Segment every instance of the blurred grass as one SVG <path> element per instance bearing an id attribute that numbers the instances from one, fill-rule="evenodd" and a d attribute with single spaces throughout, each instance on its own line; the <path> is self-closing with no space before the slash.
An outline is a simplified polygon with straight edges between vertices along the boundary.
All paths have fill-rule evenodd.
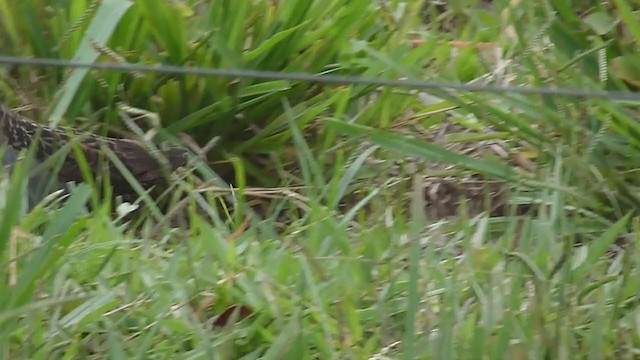
<path id="1" fill-rule="evenodd" d="M 188 213 L 189 231 L 145 225 L 135 230 L 100 207 L 84 211 L 92 191 L 87 185 L 76 188 L 66 200 L 42 205 L 25 214 L 20 207 L 29 169 L 22 161 L 11 176 L 5 173 L 0 222 L 0 292 L 6 295 L 0 303 L 0 356 L 7 358 L 303 358 L 525 359 L 636 358 L 638 353 L 638 216 L 638 104 L 595 99 L 411 91 L 358 85 L 334 87 L 295 82 L 17 67 L 3 68 L 0 83 L 3 100 L 12 105 L 31 104 L 30 116 L 108 133 L 123 131 L 122 108 L 151 111 L 134 119 L 142 129 L 163 128 L 159 135 L 186 133 L 202 146 L 217 135 L 222 139 L 208 156 L 211 162 L 227 164 L 235 190 L 195 191 L 190 181 L 178 185 L 190 195 L 181 213 Z M 529 2 L 458 0 L 445 7 L 428 7 L 421 2 L 320 0 L 260 1 L 88 1 L 0 0 L 0 46 L 5 54 L 70 59 L 354 75 L 619 90 L 637 88 L 637 6 L 631 2 L 559 1 Z M 502 213 L 471 211 L 472 204 L 462 204 L 453 218 L 428 218 L 426 209 L 443 181 L 452 179 L 460 187 L 468 186 L 469 178 L 500 181 L 506 192 Z M 456 46 L 451 40 L 490 43 L 502 52 L 498 60 L 490 52 Z M 237 323 L 219 320 L 236 306 L 251 314 Z M 201 163 L 195 174 L 208 182 L 218 175 Z M 260 217 L 251 214 L 257 203 L 265 205 Z M 438 199 L 452 207 L 453 197 Z"/>

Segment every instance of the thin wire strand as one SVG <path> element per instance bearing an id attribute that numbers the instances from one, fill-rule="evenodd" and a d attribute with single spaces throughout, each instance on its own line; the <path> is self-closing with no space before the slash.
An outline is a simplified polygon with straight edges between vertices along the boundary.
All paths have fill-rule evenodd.
<path id="1" fill-rule="evenodd" d="M 620 91 L 590 91 L 568 88 L 545 88 L 501 86 L 446 83 L 417 80 L 394 80 L 390 79 L 332 75 L 315 75 L 307 73 L 294 73 L 237 69 L 221 69 L 167 65 L 145 65 L 114 63 L 90 63 L 48 58 L 31 58 L 7 56 L 0 56 L 0 65 L 21 65 L 51 67 L 76 68 L 129 72 L 148 72 L 190 75 L 273 80 L 283 80 L 342 85 L 367 85 L 416 89 L 450 90 L 466 92 L 504 93 L 513 94 L 557 96 L 579 98 L 603 98 L 613 100 L 640 102 L 640 94 Z"/>

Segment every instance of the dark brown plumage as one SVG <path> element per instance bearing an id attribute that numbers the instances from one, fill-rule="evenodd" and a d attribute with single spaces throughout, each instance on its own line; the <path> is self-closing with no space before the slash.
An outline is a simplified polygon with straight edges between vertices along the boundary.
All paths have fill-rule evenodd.
<path id="1" fill-rule="evenodd" d="M 122 174 L 104 153 L 102 146 L 107 146 L 118 158 L 145 189 L 153 187 L 164 187 L 167 183 L 167 175 L 187 163 L 186 151 L 178 148 L 171 148 L 163 151 L 157 156 L 152 156 L 140 142 L 128 139 L 109 138 L 81 132 L 76 129 L 64 128 L 51 128 L 19 115 L 0 103 L 0 141 L 5 144 L 17 150 L 27 148 L 38 139 L 36 156 L 38 161 L 45 161 L 71 140 L 78 137 L 78 144 L 86 160 L 94 175 L 102 174 L 104 170 L 108 170 L 113 195 L 128 198 L 135 196 L 136 192 Z M 64 161 L 58 174 L 58 180 L 63 184 L 72 181 L 79 183 L 84 180 L 72 148 L 66 154 Z M 167 160 L 165 168 L 157 157 L 163 157 Z"/>

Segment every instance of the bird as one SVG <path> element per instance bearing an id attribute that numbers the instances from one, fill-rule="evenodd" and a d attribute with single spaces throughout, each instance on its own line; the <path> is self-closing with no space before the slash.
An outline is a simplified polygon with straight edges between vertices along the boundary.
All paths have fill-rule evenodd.
<path id="1" fill-rule="evenodd" d="M 81 131 L 75 128 L 46 126 L 13 111 L 4 104 L 0 103 L 0 144 L 7 146 L 15 152 L 28 148 L 32 145 L 36 146 L 35 158 L 39 163 L 43 163 L 76 137 L 78 146 L 94 176 L 101 174 L 106 170 L 109 178 L 113 198 L 120 196 L 127 201 L 138 195 L 131 184 L 106 155 L 103 146 L 109 148 L 145 190 L 153 188 L 164 188 L 169 184 L 167 175 L 188 164 L 187 150 L 179 147 L 173 147 L 161 150 L 159 155 L 164 158 L 166 162 L 159 161 L 159 156 L 152 155 L 140 141 L 130 139 L 107 137 Z M 74 152 L 71 148 L 64 159 L 56 178 L 60 184 L 66 184 L 70 182 L 79 183 L 84 182 L 82 171 Z"/>

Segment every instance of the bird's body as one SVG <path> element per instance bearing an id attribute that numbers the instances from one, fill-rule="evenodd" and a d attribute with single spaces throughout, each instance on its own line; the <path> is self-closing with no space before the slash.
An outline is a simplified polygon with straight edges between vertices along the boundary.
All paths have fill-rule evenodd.
<path id="1" fill-rule="evenodd" d="M 143 188 L 147 189 L 156 186 L 166 185 L 167 175 L 187 163 L 186 151 L 178 148 L 173 148 L 159 152 L 158 156 L 152 156 L 142 143 L 133 140 L 104 137 L 81 132 L 76 129 L 64 128 L 54 128 L 42 125 L 30 119 L 20 116 L 0 103 L 0 143 L 7 145 L 16 150 L 28 148 L 32 145 L 36 146 L 36 159 L 40 162 L 45 161 L 71 141 L 77 140 L 77 144 L 93 174 L 97 175 L 107 171 L 114 196 L 130 197 L 137 194 L 130 183 L 103 151 L 105 147 L 111 150 L 124 165 Z M 57 175 L 59 182 L 63 184 L 73 181 L 80 184 L 84 178 L 72 147 L 66 153 L 61 167 Z M 158 160 L 161 156 L 166 159 L 165 166 Z"/>

